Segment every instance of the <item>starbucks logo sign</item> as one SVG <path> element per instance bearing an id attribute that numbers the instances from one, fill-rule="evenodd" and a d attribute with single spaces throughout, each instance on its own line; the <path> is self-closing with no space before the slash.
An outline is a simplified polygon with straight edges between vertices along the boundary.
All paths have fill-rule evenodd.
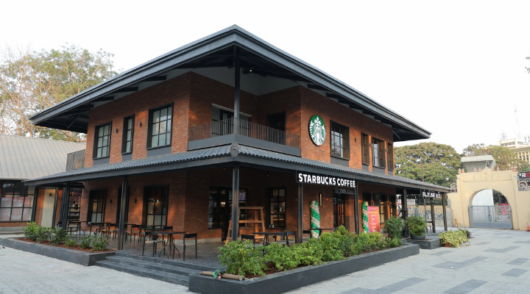
<path id="1" fill-rule="evenodd" d="M 309 132 L 311 139 L 315 145 L 320 146 L 324 143 L 326 136 L 326 130 L 324 122 L 320 116 L 316 115 L 315 115 L 311 117 L 309 124 Z"/>

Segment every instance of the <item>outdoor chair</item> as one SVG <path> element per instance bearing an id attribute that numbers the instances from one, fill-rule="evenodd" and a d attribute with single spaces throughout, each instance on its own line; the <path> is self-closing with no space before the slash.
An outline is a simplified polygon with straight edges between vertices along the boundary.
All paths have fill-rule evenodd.
<path id="1" fill-rule="evenodd" d="M 152 244 L 152 256 L 153 258 L 156 253 L 158 244 L 163 244 L 166 242 L 162 239 L 159 239 L 156 231 L 146 231 L 145 234 L 144 240 L 142 248 L 142 256 L 144 256 L 145 244 Z M 164 254 L 165 252 L 165 245 L 164 247 Z"/>
<path id="2" fill-rule="evenodd" d="M 138 235 L 140 226 L 138 225 L 131 224 L 129 228 L 129 231 L 126 231 L 126 235 L 129 239 L 129 241 L 131 241 L 133 237 L 135 240 L 137 233 Z"/>
<path id="3" fill-rule="evenodd" d="M 285 232 L 284 233 L 285 238 L 286 242 L 286 245 L 289 246 L 290 246 L 289 241 L 289 236 L 294 236 L 294 240 L 296 244 L 297 242 L 296 232 L 292 231 L 287 231 Z"/>
<path id="4" fill-rule="evenodd" d="M 193 233 L 191 234 L 184 234 L 183 239 L 183 262 L 185 259 L 186 250 L 186 246 L 185 242 L 186 238 L 195 238 L 195 257 L 197 260 L 197 233 Z"/>
<path id="5" fill-rule="evenodd" d="M 254 248 L 256 244 L 256 236 L 254 235 L 248 235 L 244 234 L 240 236 L 242 241 L 248 240 L 252 240 Z"/>

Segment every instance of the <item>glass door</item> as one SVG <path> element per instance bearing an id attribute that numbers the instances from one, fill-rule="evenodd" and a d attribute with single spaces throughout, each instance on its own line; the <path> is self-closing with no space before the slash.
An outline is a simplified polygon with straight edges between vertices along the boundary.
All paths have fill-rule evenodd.
<path id="1" fill-rule="evenodd" d="M 333 197 L 333 214 L 334 228 L 336 228 L 342 225 L 346 226 L 345 217 L 345 195 L 339 194 L 334 194 Z"/>
<path id="2" fill-rule="evenodd" d="M 168 192 L 168 187 L 146 187 L 144 193 L 144 211 L 143 224 L 146 226 L 153 226 L 157 229 L 162 229 L 167 223 Z"/>

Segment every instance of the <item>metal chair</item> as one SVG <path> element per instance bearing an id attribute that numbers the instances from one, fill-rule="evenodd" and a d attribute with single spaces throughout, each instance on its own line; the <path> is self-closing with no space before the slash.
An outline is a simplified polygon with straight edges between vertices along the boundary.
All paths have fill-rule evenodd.
<path id="1" fill-rule="evenodd" d="M 286 241 L 286 245 L 289 246 L 290 246 L 289 241 L 289 236 L 294 236 L 294 240 L 296 244 L 297 242 L 296 232 L 292 231 L 286 231 L 285 233 L 284 231 L 284 236 Z"/>
<path id="2" fill-rule="evenodd" d="M 158 239 L 158 233 L 155 231 L 146 231 L 142 248 L 142 256 L 144 256 L 145 244 L 152 244 L 152 256 L 153 258 L 156 253 L 157 247 L 157 244 L 162 243 L 163 245 L 165 241 L 162 239 Z M 164 247 L 164 254 L 165 252 L 165 245 Z M 150 238 L 150 240 L 146 240 L 148 239 L 149 236 Z"/>
<path id="3" fill-rule="evenodd" d="M 195 238 L 195 257 L 197 260 L 197 233 L 194 233 L 190 234 L 184 234 L 183 239 L 183 261 L 185 260 L 186 246 L 185 242 L 186 238 Z"/>

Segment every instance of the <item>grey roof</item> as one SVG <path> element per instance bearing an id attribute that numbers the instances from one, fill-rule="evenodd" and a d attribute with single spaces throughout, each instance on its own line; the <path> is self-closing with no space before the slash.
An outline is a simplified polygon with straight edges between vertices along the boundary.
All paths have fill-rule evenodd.
<path id="1" fill-rule="evenodd" d="M 471 162 L 490 161 L 495 161 L 494 157 L 491 155 L 480 155 L 478 156 L 465 156 L 461 157 L 461 161 L 462 163 L 467 162 Z"/>
<path id="2" fill-rule="evenodd" d="M 97 165 L 92 167 L 85 168 L 34 179 L 27 182 L 51 182 L 55 179 L 62 181 L 74 177 L 78 180 L 90 179 L 91 175 L 106 172 L 123 170 L 122 175 L 126 175 L 128 170 L 137 168 L 153 166 L 160 166 L 177 163 L 182 163 L 217 158 L 226 158 L 230 159 L 231 155 L 230 150 L 231 145 L 215 147 L 179 153 L 149 157 L 142 159 L 126 161 L 118 163 Z M 291 168 L 299 169 L 299 167 L 311 167 L 319 169 L 323 174 L 326 171 L 336 171 L 349 174 L 354 179 L 361 177 L 365 179 L 370 179 L 374 182 L 383 181 L 399 186 L 414 185 L 416 188 L 420 186 L 425 189 L 433 189 L 441 191 L 448 191 L 448 188 L 435 185 L 397 176 L 392 176 L 374 173 L 313 160 L 298 157 L 241 145 L 239 145 L 239 153 L 236 158 L 232 158 L 235 162 L 239 161 L 244 162 L 243 157 L 258 158 L 291 164 Z"/>
<path id="3" fill-rule="evenodd" d="M 391 125 L 396 133 L 401 133 L 393 140 L 397 141 L 430 138 L 430 132 L 397 113 L 384 106 L 356 89 L 319 69 L 278 48 L 238 26 L 234 25 L 225 29 L 169 52 L 124 72 L 65 100 L 41 111 L 31 117 L 32 122 L 38 125 L 71 130 L 81 132 L 86 132 L 88 122 L 64 123 L 72 121 L 70 116 L 75 117 L 79 112 L 86 113 L 94 106 L 93 102 L 120 92 L 145 80 L 193 62 L 208 55 L 216 55 L 220 51 L 234 45 L 281 67 L 329 91 L 351 105 L 360 108 L 363 112 L 374 116 L 375 118 Z"/>
<path id="4" fill-rule="evenodd" d="M 51 175 L 65 171 L 66 165 L 67 153 L 74 152 L 80 150 L 85 149 L 86 143 L 78 143 L 46 139 L 40 139 L 18 136 L 0 134 L 0 179 L 5 179 L 22 180 Z"/>

